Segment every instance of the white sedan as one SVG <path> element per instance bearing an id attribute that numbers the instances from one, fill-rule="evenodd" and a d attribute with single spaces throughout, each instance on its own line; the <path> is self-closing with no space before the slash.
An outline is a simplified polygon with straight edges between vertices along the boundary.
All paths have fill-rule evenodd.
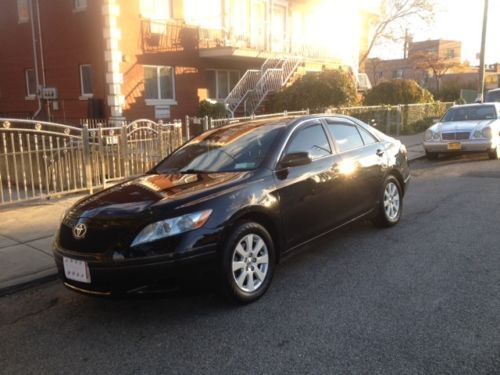
<path id="1" fill-rule="evenodd" d="M 485 103 L 481 104 L 477 104 L 454 106 L 449 109 L 440 121 L 426 130 L 423 143 L 427 158 L 432 160 L 437 158 L 440 153 L 477 152 L 487 152 L 491 159 L 500 159 L 500 103 Z"/>

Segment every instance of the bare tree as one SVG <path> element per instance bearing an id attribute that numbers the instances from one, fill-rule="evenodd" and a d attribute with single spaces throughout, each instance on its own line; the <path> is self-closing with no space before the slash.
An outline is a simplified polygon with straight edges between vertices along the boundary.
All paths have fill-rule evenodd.
<path id="1" fill-rule="evenodd" d="M 440 89 L 441 78 L 448 72 L 453 69 L 461 68 L 461 64 L 457 61 L 439 55 L 435 52 L 423 51 L 417 51 L 411 58 L 412 62 L 416 68 L 427 72 L 431 72 L 436 82 L 436 91 L 439 95 Z"/>
<path id="2" fill-rule="evenodd" d="M 394 33 L 394 26 L 398 25 L 407 20 L 415 17 L 426 22 L 430 22 L 434 19 L 435 11 L 435 0 L 381 0 L 379 15 L 374 20 L 373 25 L 374 29 L 368 45 L 367 49 L 361 57 L 359 63 L 361 67 L 373 48 L 380 40 L 385 39 L 395 40 L 399 37 Z"/>

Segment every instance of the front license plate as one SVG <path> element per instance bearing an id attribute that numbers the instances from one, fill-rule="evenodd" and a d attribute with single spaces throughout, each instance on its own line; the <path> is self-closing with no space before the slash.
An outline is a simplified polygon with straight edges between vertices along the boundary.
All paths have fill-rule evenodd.
<path id="1" fill-rule="evenodd" d="M 452 142 L 447 144 L 449 145 L 447 146 L 448 150 L 461 150 L 462 146 L 463 145 L 459 142 Z"/>
<path id="2" fill-rule="evenodd" d="M 66 278 L 72 280 L 85 283 L 90 283 L 91 279 L 89 269 L 87 262 L 73 259 L 65 257 L 63 257 L 63 262 L 64 270 Z"/>

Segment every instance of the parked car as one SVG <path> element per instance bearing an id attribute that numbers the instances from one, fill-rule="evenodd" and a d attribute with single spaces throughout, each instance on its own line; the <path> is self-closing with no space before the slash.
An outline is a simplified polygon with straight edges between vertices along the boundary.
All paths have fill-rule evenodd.
<path id="1" fill-rule="evenodd" d="M 500 102 L 500 88 L 496 89 L 494 89 L 489 91 L 486 95 L 485 100 L 485 102 Z"/>
<path id="2" fill-rule="evenodd" d="M 500 103 L 486 103 L 482 104 L 475 104 L 455 106 L 449 109 L 440 121 L 429 128 L 425 133 L 423 145 L 428 159 L 435 160 L 440 153 L 481 152 L 487 152 L 491 159 L 500 159 Z"/>
<path id="3" fill-rule="evenodd" d="M 241 123 L 209 131 L 191 140 L 144 175 L 122 183 L 80 200 L 64 216 L 54 243 L 55 260 L 64 284 L 75 291 L 98 295 L 149 291 L 190 279 L 200 272 L 214 270 L 222 290 L 234 300 L 245 303 L 253 301 L 263 295 L 270 285 L 276 265 L 288 253 L 306 243 L 358 219 L 369 218 L 378 226 L 391 227 L 400 221 L 404 196 L 410 176 L 406 149 L 400 142 L 353 118 L 339 115 L 325 115 Z"/>

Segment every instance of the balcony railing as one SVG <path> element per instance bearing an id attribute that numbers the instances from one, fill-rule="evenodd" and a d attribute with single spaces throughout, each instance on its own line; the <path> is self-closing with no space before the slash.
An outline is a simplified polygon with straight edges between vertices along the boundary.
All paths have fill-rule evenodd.
<path id="1" fill-rule="evenodd" d="M 144 19 L 141 21 L 142 43 L 142 48 L 145 53 L 158 52 L 181 51 L 190 51 L 213 48 L 228 47 L 246 49 L 250 49 L 263 52 L 281 53 L 303 57 L 320 59 L 325 58 L 331 59 L 336 57 L 329 55 L 328 49 L 321 46 L 306 44 L 292 43 L 289 35 L 283 38 L 271 37 L 270 40 L 262 36 L 254 36 L 237 34 L 233 32 L 220 29 L 210 29 L 186 24 L 183 20 L 173 20 L 161 21 Z"/>

